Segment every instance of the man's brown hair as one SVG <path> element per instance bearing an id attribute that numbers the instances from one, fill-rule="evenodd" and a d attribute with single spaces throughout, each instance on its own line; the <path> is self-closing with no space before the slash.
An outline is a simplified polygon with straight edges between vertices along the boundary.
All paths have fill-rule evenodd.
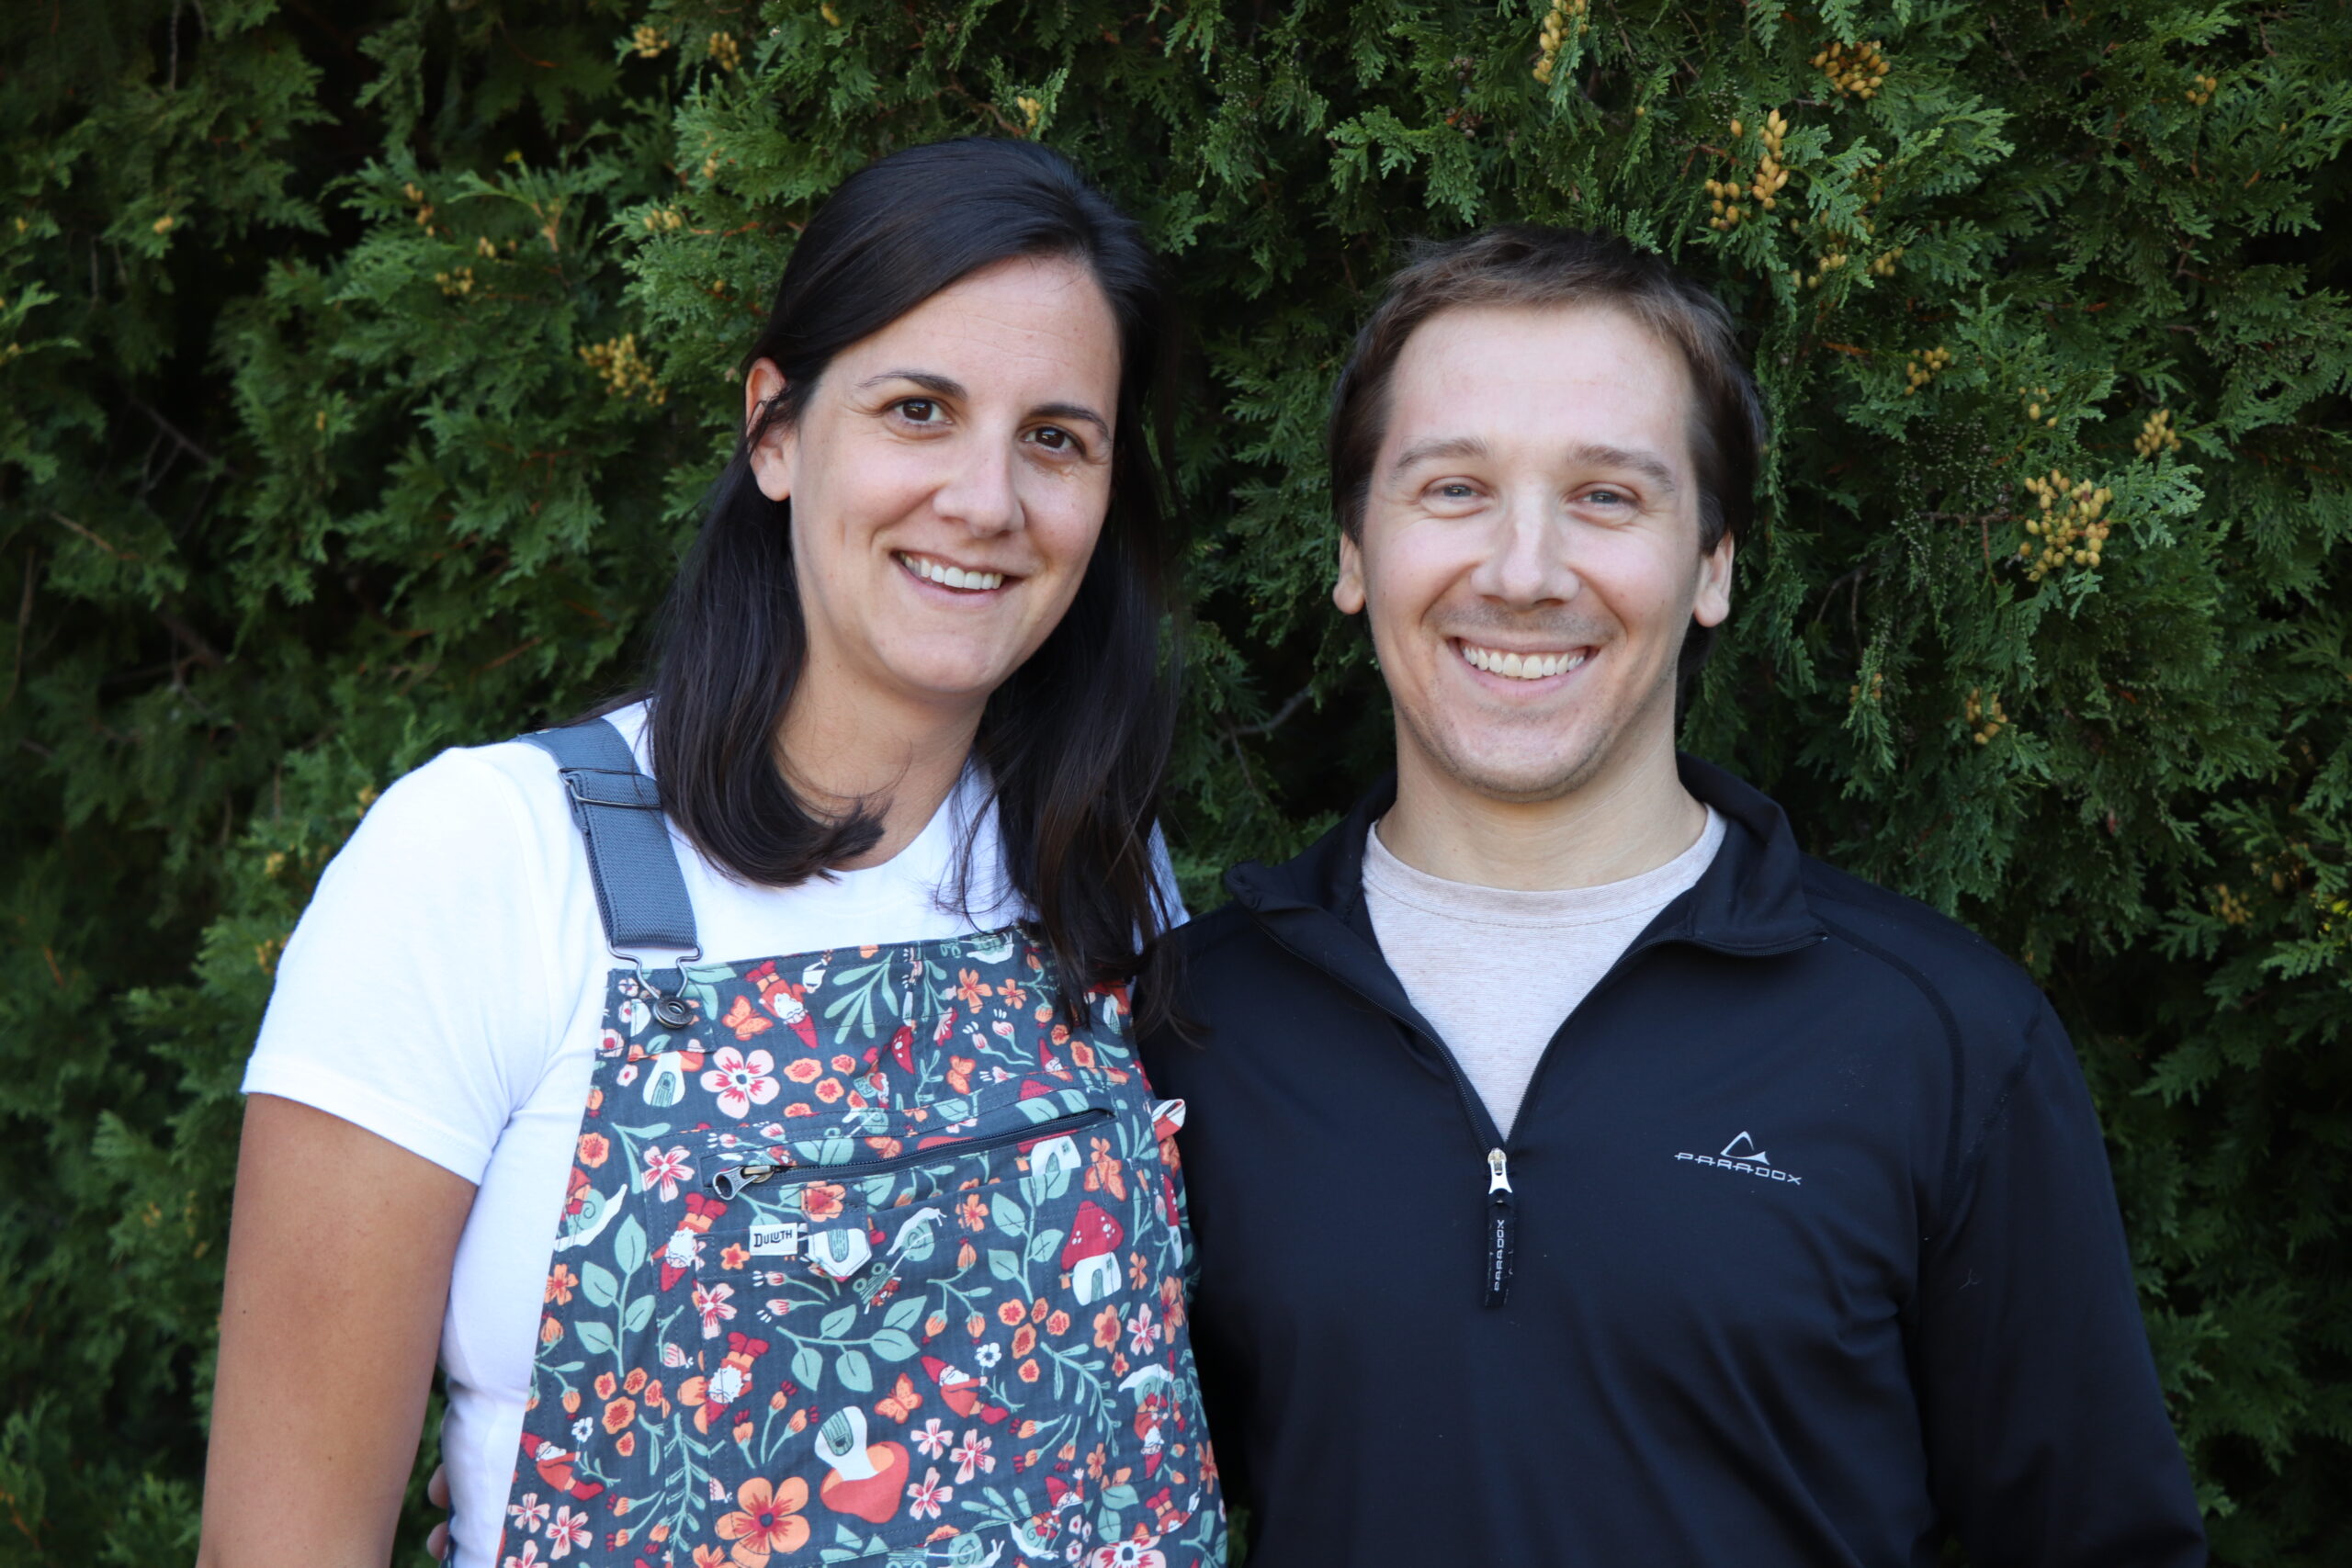
<path id="1" fill-rule="evenodd" d="M 1766 432 L 1759 399 L 1740 351 L 1730 314 L 1713 296 L 1669 264 L 1612 234 L 1536 225 L 1503 225 L 1459 240 L 1419 246 L 1411 263 L 1396 274 L 1358 337 L 1335 388 L 1327 437 L 1333 508 L 1342 531 L 1359 540 L 1376 457 L 1386 430 L 1388 382 L 1413 331 L 1444 310 L 1465 308 L 1611 308 L 1626 312 L 1681 354 L 1693 387 L 1693 403 L 1687 424 L 1696 481 L 1702 551 L 1712 551 L 1725 536 L 1743 543 L 1751 520 L 1753 489 Z M 1702 663 L 1713 642 L 1713 629 L 1692 625 L 1679 668 L 1685 678 Z"/>

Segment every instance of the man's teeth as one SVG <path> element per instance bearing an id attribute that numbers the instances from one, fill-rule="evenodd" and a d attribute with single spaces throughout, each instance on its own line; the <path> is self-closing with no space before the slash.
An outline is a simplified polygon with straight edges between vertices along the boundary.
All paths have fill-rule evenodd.
<path id="1" fill-rule="evenodd" d="M 1546 654 L 1527 654 L 1496 651 L 1464 643 L 1459 645 L 1462 657 L 1475 668 L 1511 679 L 1536 680 L 1564 673 L 1578 667 L 1589 655 L 1589 650 Z"/>
<path id="2" fill-rule="evenodd" d="M 903 565 L 922 578 L 953 589 L 991 591 L 1001 586 L 1004 581 L 1003 573 L 971 571 L 919 556 L 902 553 L 898 558 Z"/>

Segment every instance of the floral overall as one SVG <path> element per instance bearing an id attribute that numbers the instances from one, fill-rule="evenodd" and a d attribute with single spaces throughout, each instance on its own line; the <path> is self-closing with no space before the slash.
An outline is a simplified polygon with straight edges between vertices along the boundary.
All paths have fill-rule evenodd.
<path id="1" fill-rule="evenodd" d="M 1185 1324 L 1186 1238 L 1173 1140 L 1182 1103 L 1154 1102 L 1131 1047 L 1125 995 L 1098 988 L 1065 1013 L 1053 960 L 1017 931 L 732 963 L 615 969 L 546 1293 L 533 1384 L 498 1560 L 503 1568 L 563 1562 L 653 1568 L 784 1568 L 797 1562 L 1182 1568 L 1225 1562 L 1224 1517 Z M 692 954 L 691 916 L 652 790 L 611 728 L 600 722 L 533 737 L 564 766 L 615 953 L 647 947 L 645 908 L 672 915 L 662 943 Z"/>

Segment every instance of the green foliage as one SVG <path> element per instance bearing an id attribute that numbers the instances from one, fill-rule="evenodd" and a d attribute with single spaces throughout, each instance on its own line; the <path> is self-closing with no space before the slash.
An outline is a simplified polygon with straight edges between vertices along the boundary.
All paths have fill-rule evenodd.
<path id="1" fill-rule="evenodd" d="M 741 404 L 735 367 L 799 223 L 842 175 L 888 149 L 950 134 L 1036 135 L 1074 153 L 1141 217 L 1171 260 L 1195 339 L 1175 457 L 1193 532 L 1194 679 L 1170 825 L 1196 902 L 1227 861 L 1295 847 L 1378 767 L 1388 722 L 1362 636 L 1326 608 L 1332 547 L 1317 439 L 1323 397 L 1355 322 L 1408 239 L 1512 218 L 1614 225 L 1707 278 L 1743 321 L 1773 414 L 1776 442 L 1733 628 L 1704 680 L 1687 739 L 1778 794 L 1821 854 L 1959 912 L 2031 967 L 2072 1024 L 2107 1119 L 2158 1359 L 2227 1563 L 2352 1560 L 2352 558 L 2346 1 L 1837 0 L 1784 10 L 1711 0 L 1234 5 L 497 0 L 119 0 L 12 7 L 0 22 L 0 1561 L 58 1563 L 184 1557 L 192 1537 L 242 1058 L 307 888 L 378 787 L 443 746 L 501 737 L 620 687 Z M 2081 533 L 2037 575 L 2052 523 L 2073 508 Z M 354 976 L 354 1009 L 399 976 Z"/>

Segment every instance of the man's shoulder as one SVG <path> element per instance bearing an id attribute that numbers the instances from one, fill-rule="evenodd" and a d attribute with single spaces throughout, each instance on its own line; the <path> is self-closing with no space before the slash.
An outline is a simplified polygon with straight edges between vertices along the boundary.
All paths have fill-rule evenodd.
<path id="1" fill-rule="evenodd" d="M 2012 1043 L 2028 1019 L 2047 1005 L 2041 989 L 2018 964 L 1980 934 L 1920 900 L 1855 875 L 1807 855 L 1802 871 L 1806 903 L 1834 940 L 1884 973 L 1889 983 L 1915 990 L 1963 1040 L 1991 1034 Z"/>

